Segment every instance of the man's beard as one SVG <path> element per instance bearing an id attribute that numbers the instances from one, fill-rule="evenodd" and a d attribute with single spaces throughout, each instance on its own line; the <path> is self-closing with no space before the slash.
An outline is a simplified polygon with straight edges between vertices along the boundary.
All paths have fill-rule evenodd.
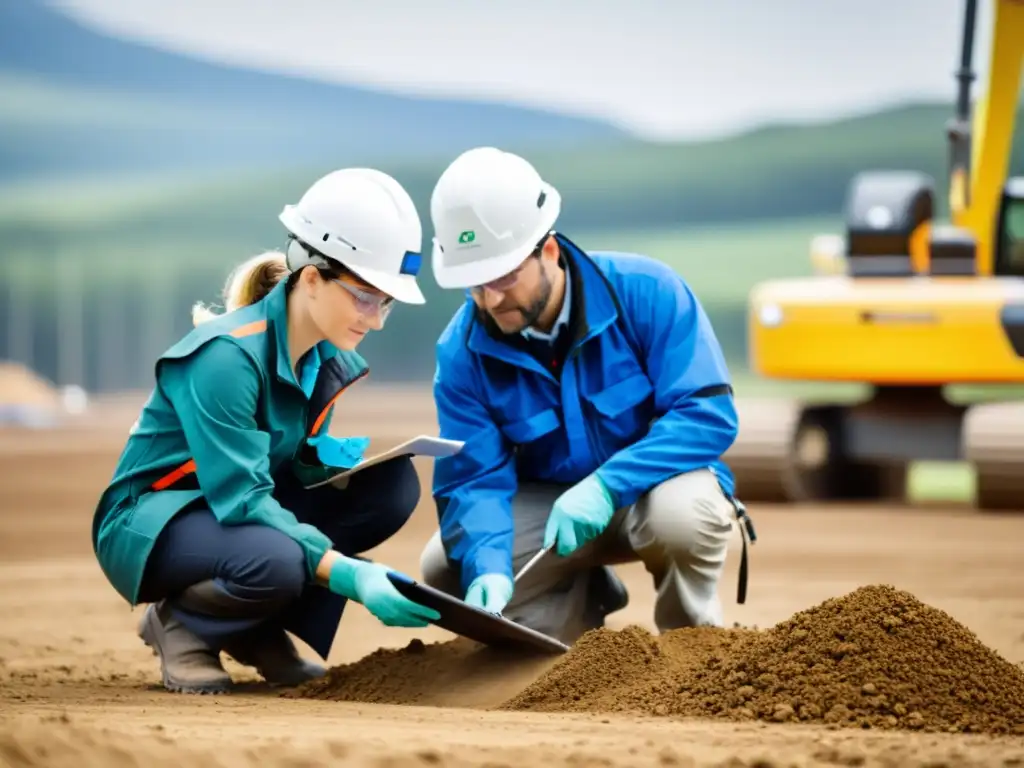
<path id="1" fill-rule="evenodd" d="M 493 318 L 488 311 L 477 305 L 476 310 L 478 318 L 489 329 L 507 335 L 518 333 L 535 324 L 549 304 L 553 287 L 546 272 L 542 270 L 541 281 L 537 294 L 528 306 L 510 305 L 506 307 L 500 305 L 494 309 L 496 313 L 503 309 L 514 310 L 520 314 L 523 322 L 513 330 L 503 330 Z"/>

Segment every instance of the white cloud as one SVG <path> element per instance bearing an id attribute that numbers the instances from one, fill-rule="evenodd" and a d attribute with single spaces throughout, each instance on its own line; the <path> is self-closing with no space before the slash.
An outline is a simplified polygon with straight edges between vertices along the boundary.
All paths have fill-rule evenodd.
<path id="1" fill-rule="evenodd" d="M 953 106 L 963 10 L 963 0 L 522 0 L 479 2 L 464 0 L 150 0 L 57 0 L 58 4 L 100 28 L 210 58 L 398 91 L 499 99 L 605 118 L 654 139 L 692 137 L 740 129 L 766 120 L 824 118 L 910 98 L 945 99 Z M 974 68 L 985 71 L 991 3 L 981 2 Z"/>

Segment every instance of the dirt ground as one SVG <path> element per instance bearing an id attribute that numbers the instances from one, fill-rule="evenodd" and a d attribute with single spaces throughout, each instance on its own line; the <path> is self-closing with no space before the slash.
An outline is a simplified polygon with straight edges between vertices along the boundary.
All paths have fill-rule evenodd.
<path id="1" fill-rule="evenodd" d="M 227 697 L 185 697 L 160 690 L 157 661 L 134 635 L 141 609 L 131 610 L 108 586 L 93 559 L 89 539 L 92 506 L 115 461 L 136 403 L 82 416 L 78 426 L 58 431 L 0 431 L 0 766 L 300 766 L 684 766 L 884 765 L 889 766 L 1024 766 L 1024 737 L 849 730 L 799 724 L 735 723 L 671 717 L 521 712 L 498 709 L 553 665 L 555 660 L 468 660 L 425 683 L 408 704 L 378 704 L 285 698 L 260 686 L 253 674 L 232 664 L 240 679 L 254 680 L 251 690 Z M 735 604 L 739 541 L 737 535 L 722 589 L 728 622 L 768 627 L 818 603 L 868 584 L 892 584 L 954 617 L 1010 663 L 1024 663 L 1024 579 L 1021 568 L 1024 515 L 982 515 L 966 509 L 796 508 L 752 507 L 760 539 L 752 552 L 751 590 L 746 606 Z M 435 427 L 424 396 L 377 396 L 367 387 L 346 397 L 337 420 L 349 433 L 373 435 L 376 447 Z M 356 604 L 345 613 L 329 664 L 356 662 L 379 648 L 401 648 L 417 637 L 428 643 L 452 639 L 444 630 L 387 629 Z M 371 555 L 417 575 L 419 551 L 435 527 L 433 507 L 425 500 L 406 529 Z M 609 618 L 612 629 L 636 624 L 653 629 L 651 584 L 641 566 L 619 568 L 631 592 L 630 606 Z M 426 489 L 430 466 L 419 465 Z"/>

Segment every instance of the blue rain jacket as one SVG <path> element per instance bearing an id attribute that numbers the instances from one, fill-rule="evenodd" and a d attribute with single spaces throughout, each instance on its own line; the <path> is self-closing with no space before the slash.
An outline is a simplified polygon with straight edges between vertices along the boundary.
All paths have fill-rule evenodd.
<path id="1" fill-rule="evenodd" d="M 596 471 L 620 507 L 633 504 L 642 494 L 677 474 L 706 467 L 715 472 L 726 495 L 734 494 L 734 478 L 721 459 L 739 430 L 729 374 L 720 346 L 705 312 L 685 281 L 665 264 L 643 255 L 609 252 L 585 253 L 562 235 L 557 236 L 571 274 L 573 302 L 582 301 L 573 331 L 576 335 L 559 380 L 527 352 L 493 337 L 477 317 L 471 297 L 458 311 L 438 340 L 434 392 L 441 437 L 466 442 L 461 453 L 435 461 L 433 484 L 443 542 L 450 561 L 460 570 L 463 589 L 484 572 L 512 576 L 513 520 L 510 507 L 519 479 L 571 484 Z"/>

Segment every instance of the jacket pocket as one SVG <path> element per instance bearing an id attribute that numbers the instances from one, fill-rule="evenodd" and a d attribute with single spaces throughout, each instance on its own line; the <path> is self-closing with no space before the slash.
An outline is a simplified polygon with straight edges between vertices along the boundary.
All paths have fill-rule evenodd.
<path id="1" fill-rule="evenodd" d="M 588 429 L 596 440 L 597 460 L 602 463 L 610 455 L 640 439 L 647 433 L 653 416 L 653 409 L 645 404 L 653 395 L 654 389 L 646 375 L 638 373 L 614 384 L 600 392 L 585 397 L 590 412 L 586 415 L 590 423 Z"/>
<path id="2" fill-rule="evenodd" d="M 645 401 L 654 392 L 653 387 L 645 375 L 638 373 L 612 385 L 598 393 L 586 397 L 596 411 L 602 416 L 614 419 Z"/>
<path id="3" fill-rule="evenodd" d="M 559 428 L 560 421 L 555 409 L 550 408 L 526 418 L 506 423 L 501 428 L 502 432 L 514 443 L 519 444 L 531 443 Z"/>

